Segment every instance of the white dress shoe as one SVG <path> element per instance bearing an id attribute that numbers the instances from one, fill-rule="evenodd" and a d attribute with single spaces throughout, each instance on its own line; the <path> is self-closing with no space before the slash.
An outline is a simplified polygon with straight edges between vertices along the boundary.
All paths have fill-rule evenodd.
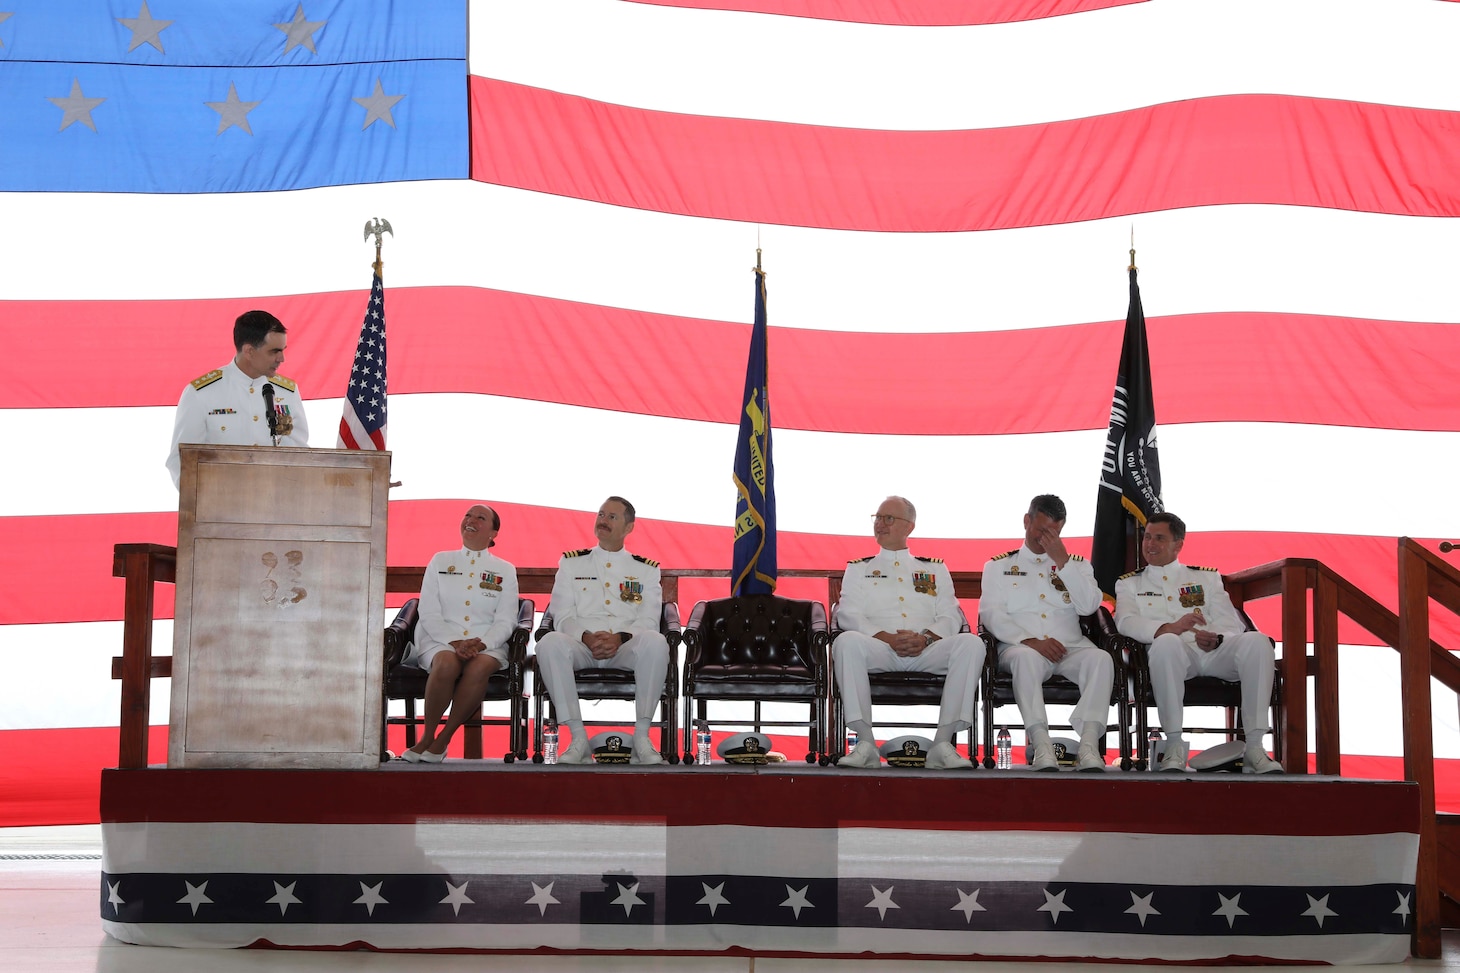
<path id="1" fill-rule="evenodd" d="M 568 748 L 559 753 L 558 764 L 578 765 L 592 762 L 586 739 L 573 739 Z"/>
<path id="2" fill-rule="evenodd" d="M 407 748 L 400 756 L 401 760 L 411 763 L 417 763 L 422 762 L 422 756 L 420 752 Z"/>
<path id="3" fill-rule="evenodd" d="M 930 770 L 969 769 L 973 767 L 972 761 L 961 756 L 951 743 L 946 741 L 933 744 L 927 755 L 925 762 L 925 768 Z"/>
<path id="4" fill-rule="evenodd" d="M 1059 762 L 1054 752 L 1052 744 L 1048 742 L 1033 744 L 1031 766 L 1034 771 L 1057 771 L 1059 767 Z"/>
<path id="5" fill-rule="evenodd" d="M 1284 769 L 1281 763 L 1271 758 L 1266 752 L 1259 749 L 1248 749 L 1244 754 L 1242 770 L 1243 774 L 1262 774 L 1283 773 Z"/>
<path id="6" fill-rule="evenodd" d="M 874 742 L 868 739 L 864 739 L 859 741 L 854 749 L 837 761 L 837 766 L 857 769 L 880 768 L 881 758 Z"/>
<path id="7" fill-rule="evenodd" d="M 664 763 L 663 758 L 652 746 L 647 739 L 640 740 L 636 739 L 633 746 L 630 763 L 640 765 L 654 765 Z"/>
<path id="8" fill-rule="evenodd" d="M 1177 743 L 1172 741 L 1168 741 L 1165 754 L 1160 761 L 1160 772 L 1183 772 L 1187 771 L 1188 746 L 1185 742 Z"/>
<path id="9" fill-rule="evenodd" d="M 1099 753 L 1097 746 L 1093 743 L 1081 743 L 1078 750 L 1076 767 L 1078 771 L 1103 772 L 1107 769 L 1105 762 Z"/>

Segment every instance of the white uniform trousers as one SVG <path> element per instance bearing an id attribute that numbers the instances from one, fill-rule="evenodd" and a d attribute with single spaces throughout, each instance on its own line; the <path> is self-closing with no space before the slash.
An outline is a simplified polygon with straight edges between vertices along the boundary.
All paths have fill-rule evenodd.
<path id="1" fill-rule="evenodd" d="M 1255 746 L 1261 745 L 1262 735 L 1270 730 L 1269 710 L 1274 674 L 1275 651 L 1271 640 L 1259 631 L 1225 636 L 1221 646 L 1209 653 L 1190 646 L 1178 635 L 1169 633 L 1158 636 L 1149 648 L 1149 669 L 1161 727 L 1169 737 L 1179 736 L 1183 723 L 1185 680 L 1198 676 L 1211 676 L 1241 682 L 1241 715 L 1248 742 Z"/>
<path id="2" fill-rule="evenodd" d="M 941 727 L 951 725 L 955 732 L 971 727 L 975 694 L 984 662 L 985 646 L 982 638 L 970 633 L 961 633 L 938 639 L 917 656 L 898 656 L 888 644 L 871 636 L 849 630 L 838 636 L 833 645 L 833 661 L 836 680 L 841 692 L 846 723 L 872 722 L 868 673 L 895 671 L 946 673 L 938 720 Z"/>
<path id="3" fill-rule="evenodd" d="M 581 641 L 559 632 L 550 632 L 536 644 L 538 670 L 553 701 L 560 723 L 582 719 L 574 672 L 584 669 L 625 669 L 634 671 L 636 711 L 637 719 L 652 719 L 664 689 L 668 660 L 667 638 L 657 632 L 637 634 L 622 645 L 614 657 L 597 661 Z"/>
<path id="4" fill-rule="evenodd" d="M 1086 727 L 1098 727 L 1103 734 L 1108 724 L 1113 678 L 1113 665 L 1109 654 L 1099 647 L 1077 647 L 1071 650 L 1056 664 L 1034 649 L 1021 643 L 1001 645 L 998 659 L 1002 669 L 1011 673 L 1014 696 L 1026 728 L 1049 725 L 1044 702 L 1042 685 L 1050 676 L 1059 675 L 1075 683 L 1081 690 L 1080 699 L 1069 720 L 1077 735 L 1083 736 Z"/>

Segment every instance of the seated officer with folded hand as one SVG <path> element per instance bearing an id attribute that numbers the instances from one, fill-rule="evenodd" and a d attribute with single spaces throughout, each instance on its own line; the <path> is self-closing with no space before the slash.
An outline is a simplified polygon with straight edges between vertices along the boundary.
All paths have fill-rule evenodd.
<path id="1" fill-rule="evenodd" d="M 978 635 L 960 632 L 962 620 L 949 571 L 940 559 L 911 556 L 906 543 L 915 526 L 916 512 L 911 502 L 901 497 L 887 497 L 873 516 L 874 534 L 881 548 L 876 555 L 849 562 L 843 580 L 836 624 L 843 630 L 832 646 L 835 677 L 842 696 L 847 727 L 858 731 L 858 745 L 838 762 L 838 767 L 869 768 L 881 766 L 872 726 L 869 673 L 895 671 L 946 673 L 935 737 L 924 766 L 928 769 L 971 768 L 971 761 L 959 755 L 953 742 L 957 733 L 972 726 L 974 697 L 985 656 L 985 645 Z"/>
<path id="2" fill-rule="evenodd" d="M 1275 671 L 1274 641 L 1260 632 L 1249 631 L 1226 592 L 1218 570 L 1184 565 L 1178 561 L 1187 530 L 1183 520 L 1167 511 L 1150 516 L 1140 545 L 1148 567 L 1121 577 L 1116 584 L 1116 626 L 1122 635 L 1150 644 L 1149 669 L 1160 722 L 1168 740 L 1159 770 L 1179 772 L 1187 769 L 1188 746 L 1183 736 L 1185 680 L 1202 675 L 1241 682 L 1241 717 L 1246 740 L 1243 773 L 1282 773 L 1283 765 L 1266 754 L 1262 738 L 1270 731 L 1269 707 Z"/>
<path id="3" fill-rule="evenodd" d="M 628 552 L 623 544 L 635 525 L 635 510 L 628 501 L 616 496 L 604 501 L 594 521 L 598 544 L 593 548 L 568 551 L 561 557 L 550 601 L 554 630 L 539 640 L 536 646 L 537 667 L 561 721 L 569 725 L 572 741 L 557 759 L 561 764 L 578 764 L 592 761 L 578 696 L 575 671 L 589 668 L 629 669 L 635 673 L 636 719 L 631 764 L 659 764 L 663 759 L 649 741 L 649 728 L 665 684 L 669 653 L 668 642 L 660 630 L 662 600 L 659 563 Z"/>

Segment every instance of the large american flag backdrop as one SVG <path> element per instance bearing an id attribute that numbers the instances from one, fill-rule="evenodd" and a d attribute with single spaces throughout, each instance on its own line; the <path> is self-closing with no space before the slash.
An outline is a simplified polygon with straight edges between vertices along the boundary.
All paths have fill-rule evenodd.
<path id="1" fill-rule="evenodd" d="M 297 381 L 321 430 L 341 411 L 371 255 L 358 229 L 369 216 L 388 218 L 392 477 L 390 563 L 421 564 L 450 538 L 464 499 L 489 499 L 503 516 L 498 551 L 519 566 L 545 565 L 581 542 L 604 495 L 631 497 L 641 516 L 635 549 L 672 567 L 729 567 L 734 496 L 729 477 L 752 309 L 742 286 L 759 240 L 776 306 L 768 344 L 776 417 L 780 564 L 831 569 L 872 549 L 865 516 L 891 492 L 915 499 L 918 549 L 964 571 L 1014 544 L 1029 496 L 1054 491 L 1069 503 L 1072 547 L 1087 552 L 1127 296 L 1126 253 L 1134 229 L 1149 331 L 1166 504 L 1191 524 L 1185 560 L 1234 570 L 1286 556 L 1318 557 L 1388 605 L 1396 604 L 1395 536 L 1437 540 L 1460 531 L 1449 497 L 1460 454 L 1460 297 L 1460 96 L 1453 56 L 1460 4 L 1430 0 L 987 0 L 978 4 L 813 0 L 327 2 L 323 0 L 0 0 L 0 430 L 9 460 L 0 488 L 0 700 L 7 824 L 95 819 L 95 769 L 113 760 L 118 691 L 106 677 L 120 644 L 121 582 L 108 575 L 112 543 L 176 540 L 175 495 L 162 464 L 181 386 L 227 360 L 232 317 L 265 306 L 290 327 L 286 374 Z M 1398 776 L 1399 691 L 1393 653 L 1346 627 L 1342 685 L 1346 771 Z M 1460 756 L 1453 705 L 1436 706 L 1439 755 Z M 1450 765 L 1442 759 L 1441 800 L 1458 807 Z M 1453 619 L 1436 619 L 1436 637 L 1460 646 Z M 166 683 L 157 684 L 154 723 L 165 723 Z"/>

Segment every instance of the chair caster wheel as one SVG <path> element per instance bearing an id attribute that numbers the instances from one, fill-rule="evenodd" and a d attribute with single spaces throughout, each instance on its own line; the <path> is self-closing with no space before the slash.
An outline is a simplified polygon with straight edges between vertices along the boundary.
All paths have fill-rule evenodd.
<path id="1" fill-rule="evenodd" d="M 541 753 L 535 753 L 532 757 L 532 762 L 535 764 L 541 764 L 545 761 Z"/>
<path id="2" fill-rule="evenodd" d="M 510 764 L 514 762 L 516 758 L 515 753 L 510 752 L 505 754 L 503 759 L 505 763 Z"/>
<path id="3" fill-rule="evenodd" d="M 818 760 L 818 765 L 822 767 L 828 766 L 832 761 L 830 757 L 826 755 L 822 755 Z"/>
<path id="4" fill-rule="evenodd" d="M 807 753 L 805 759 L 808 764 L 816 764 L 818 757 L 818 755 L 814 753 Z"/>
<path id="5" fill-rule="evenodd" d="M 667 757 L 668 762 L 672 765 L 677 765 L 680 761 L 680 756 L 676 753 L 671 752 Z"/>

